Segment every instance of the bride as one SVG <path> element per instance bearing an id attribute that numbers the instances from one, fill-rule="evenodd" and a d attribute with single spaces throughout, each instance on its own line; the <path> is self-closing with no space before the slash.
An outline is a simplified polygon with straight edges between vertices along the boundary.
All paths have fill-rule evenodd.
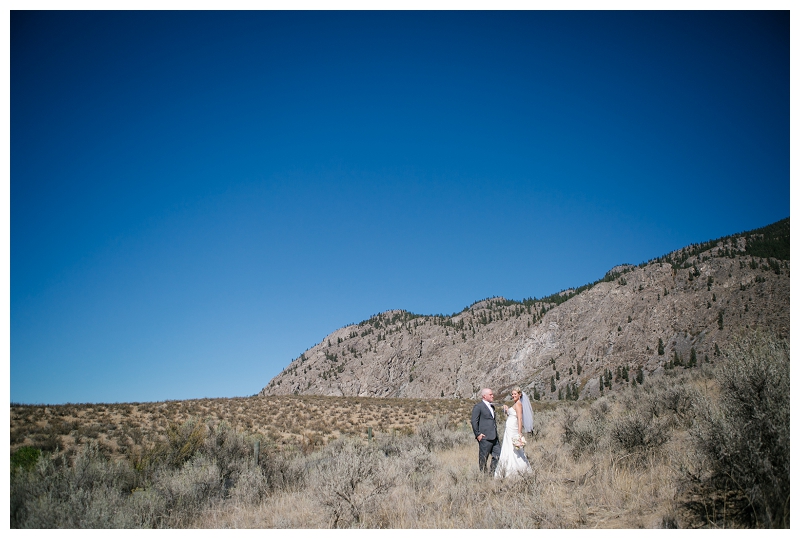
<path id="1" fill-rule="evenodd" d="M 495 477 L 501 478 L 530 471 L 531 467 L 525 454 L 524 449 L 525 440 L 521 433 L 532 431 L 533 424 L 532 411 L 528 397 L 520 388 L 516 387 L 512 391 L 511 395 L 515 404 L 510 408 L 504 405 L 503 409 L 508 415 L 498 463 L 495 473 Z"/>

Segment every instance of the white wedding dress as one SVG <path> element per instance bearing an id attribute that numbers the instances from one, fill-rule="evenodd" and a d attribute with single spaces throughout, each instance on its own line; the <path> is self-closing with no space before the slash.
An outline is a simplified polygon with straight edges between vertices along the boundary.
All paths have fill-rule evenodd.
<path id="1" fill-rule="evenodd" d="M 518 420 L 515 408 L 509 408 L 504 435 L 501 447 L 501 452 L 495 473 L 495 477 L 500 478 L 525 473 L 531 471 L 531 467 L 524 451 L 524 447 L 518 449 L 514 447 L 512 439 L 519 435 Z"/>

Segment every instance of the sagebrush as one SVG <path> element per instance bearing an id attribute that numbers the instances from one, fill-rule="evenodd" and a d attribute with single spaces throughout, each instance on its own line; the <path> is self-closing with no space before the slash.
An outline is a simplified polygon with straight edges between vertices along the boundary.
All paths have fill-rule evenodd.
<path id="1" fill-rule="evenodd" d="M 789 527 L 789 344 L 765 333 L 743 335 L 728 351 L 725 363 L 686 370 L 679 367 L 593 401 L 572 401 L 536 407 L 534 433 L 525 449 L 534 471 L 525 477 L 495 480 L 477 471 L 477 445 L 466 423 L 468 408 L 416 415 L 414 428 L 375 429 L 372 437 L 356 425 L 359 434 L 320 438 L 308 429 L 293 445 L 211 416 L 167 422 L 155 436 L 145 435 L 123 456 L 96 441 L 66 449 L 14 449 L 10 496 L 12 528 L 405 528 Z M 369 400 L 361 400 L 356 408 L 369 408 Z M 302 408 L 302 398 L 296 397 L 295 408 Z M 82 429 L 70 422 L 64 429 Z"/>

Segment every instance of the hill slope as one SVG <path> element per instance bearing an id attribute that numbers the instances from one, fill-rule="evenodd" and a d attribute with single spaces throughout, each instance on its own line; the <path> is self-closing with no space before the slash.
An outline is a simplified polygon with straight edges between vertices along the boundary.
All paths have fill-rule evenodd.
<path id="1" fill-rule="evenodd" d="M 309 394 L 320 395 L 430 398 L 446 397 L 475 398 L 481 387 L 490 386 L 501 394 L 517 384 L 543 399 L 590 397 L 632 382 L 639 371 L 645 377 L 666 368 L 715 359 L 731 336 L 742 330 L 765 327 L 789 339 L 789 218 L 764 228 L 690 246 L 637 266 L 619 265 L 595 283 L 538 300 L 515 301 L 498 298 L 483 300 L 453 316 L 422 316 L 403 311 L 387 311 L 358 324 L 341 328 L 293 361 L 258 394 L 263 395 Z"/>

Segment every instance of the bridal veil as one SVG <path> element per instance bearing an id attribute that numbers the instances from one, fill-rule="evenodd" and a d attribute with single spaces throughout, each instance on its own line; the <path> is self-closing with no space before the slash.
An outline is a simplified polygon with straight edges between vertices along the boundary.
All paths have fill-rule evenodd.
<path id="1" fill-rule="evenodd" d="M 530 401 L 526 393 L 524 391 L 521 398 L 522 406 L 522 414 L 523 432 L 533 432 L 533 415 L 531 406 Z"/>

